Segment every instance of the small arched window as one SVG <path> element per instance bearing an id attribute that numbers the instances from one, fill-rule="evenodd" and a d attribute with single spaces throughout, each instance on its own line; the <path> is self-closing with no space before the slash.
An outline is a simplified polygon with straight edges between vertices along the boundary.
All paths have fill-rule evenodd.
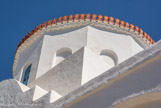
<path id="1" fill-rule="evenodd" d="M 56 51 L 56 55 L 54 61 L 54 65 L 57 65 L 58 64 L 66 58 L 72 54 L 72 50 L 69 48 L 62 48 Z"/>
<path id="2" fill-rule="evenodd" d="M 118 63 L 118 58 L 115 52 L 111 50 L 105 49 L 106 50 L 102 50 L 100 54 L 100 56 L 107 64 L 108 62 L 108 66 L 109 64 L 112 68 L 114 66 Z"/>
<path id="3" fill-rule="evenodd" d="M 31 64 L 24 70 L 24 74 L 22 79 L 22 83 L 26 85 L 28 84 L 28 81 L 31 69 L 32 64 Z"/>

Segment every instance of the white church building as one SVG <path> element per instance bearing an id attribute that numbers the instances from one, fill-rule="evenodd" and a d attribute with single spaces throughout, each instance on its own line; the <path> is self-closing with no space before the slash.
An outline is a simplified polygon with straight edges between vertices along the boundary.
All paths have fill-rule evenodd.
<path id="1" fill-rule="evenodd" d="M 24 37 L 18 45 L 15 55 L 13 66 L 13 79 L 5 80 L 0 83 L 0 108 L 75 108 L 161 108 L 161 40 L 155 43 L 148 34 L 138 27 L 123 21 L 116 18 L 93 14 L 78 14 L 56 18 L 43 23 L 38 26 Z"/>

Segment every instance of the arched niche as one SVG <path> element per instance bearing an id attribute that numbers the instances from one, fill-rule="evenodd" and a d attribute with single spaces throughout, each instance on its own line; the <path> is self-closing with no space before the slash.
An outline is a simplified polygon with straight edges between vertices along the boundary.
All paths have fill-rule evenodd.
<path id="1" fill-rule="evenodd" d="M 27 63 L 24 67 L 23 69 L 23 73 L 21 78 L 21 82 L 26 85 L 28 84 L 29 76 L 30 78 L 30 73 L 32 65 L 32 63 Z"/>
<path id="2" fill-rule="evenodd" d="M 54 62 L 55 60 L 54 65 L 60 64 L 59 63 L 65 59 L 72 54 L 72 50 L 69 48 L 62 48 L 58 50 L 57 49 L 55 56 L 55 58 Z"/>
<path id="3" fill-rule="evenodd" d="M 111 67 L 115 66 L 118 62 L 118 58 L 117 54 L 113 51 L 108 49 L 105 49 L 101 51 L 100 54 L 101 59 L 102 59 L 107 63 L 109 63 L 107 64 L 111 66 Z"/>

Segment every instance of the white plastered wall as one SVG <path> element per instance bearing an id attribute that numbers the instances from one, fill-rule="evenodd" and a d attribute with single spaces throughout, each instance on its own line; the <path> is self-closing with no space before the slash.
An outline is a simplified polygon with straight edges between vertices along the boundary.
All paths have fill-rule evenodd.
<path id="1" fill-rule="evenodd" d="M 19 57 L 17 65 L 14 76 L 12 77 L 15 79 L 19 81 L 21 81 L 23 76 L 25 67 L 29 65 L 30 64 L 32 64 L 31 69 L 30 76 L 28 82 L 30 82 L 34 80 L 36 76 L 37 68 L 39 64 L 39 60 L 42 46 L 43 42 L 43 37 L 42 37 L 35 42 L 29 47 L 23 51 L 19 54 Z"/>
<path id="2" fill-rule="evenodd" d="M 131 36 L 119 33 L 115 33 L 110 31 L 105 31 L 102 29 L 98 29 L 90 26 L 86 26 L 86 27 L 71 29 L 56 31 L 54 31 L 46 32 L 43 37 L 42 37 L 33 44 L 19 55 L 19 57 L 16 69 L 14 78 L 18 80 L 20 80 L 22 74 L 23 68 L 28 62 L 32 62 L 31 72 L 30 75 L 29 82 L 30 82 L 36 78 L 36 79 L 42 75 L 47 72 L 52 68 L 53 68 L 55 56 L 56 51 L 62 48 L 70 48 L 72 51 L 72 53 L 76 52 L 76 51 L 85 46 L 91 50 L 94 53 L 99 56 L 101 51 L 106 49 L 111 50 L 116 53 L 116 54 L 118 58 L 118 63 L 119 63 L 127 59 L 137 53 L 143 50 L 143 49 Z"/>
<path id="3" fill-rule="evenodd" d="M 98 55 L 100 55 L 100 52 L 103 50 L 108 49 L 113 51 L 117 54 L 118 58 L 118 63 L 119 63 L 127 59 L 137 53 L 143 50 L 143 49 L 131 36 L 123 34 L 110 32 L 101 30 L 88 26 L 87 44 L 88 49 L 89 48 Z"/>
<path id="4" fill-rule="evenodd" d="M 86 36 L 87 38 L 87 33 L 88 27 L 83 27 L 85 28 L 82 28 L 74 30 L 67 30 L 63 32 L 65 33 L 59 32 L 53 32 L 49 33 L 44 36 L 44 40 L 42 50 L 41 57 L 39 63 L 39 65 L 36 77 L 37 78 L 45 73 L 52 68 L 53 68 L 54 56 L 57 50 L 61 49 L 62 48 L 70 48 L 72 51 L 73 54 L 75 52 L 84 46 L 86 46 L 87 41 Z"/>
<path id="5" fill-rule="evenodd" d="M 91 50 L 86 47 L 85 46 L 84 51 L 83 63 L 82 72 L 82 76 L 81 85 L 85 84 L 85 83 L 94 78 L 98 76 L 110 68 L 112 67 L 108 64 L 97 55 L 91 51 Z"/>

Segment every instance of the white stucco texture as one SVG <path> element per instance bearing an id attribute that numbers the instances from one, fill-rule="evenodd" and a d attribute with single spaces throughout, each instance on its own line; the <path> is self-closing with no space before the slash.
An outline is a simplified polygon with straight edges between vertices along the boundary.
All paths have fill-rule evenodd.
<path id="1" fill-rule="evenodd" d="M 25 68 L 26 65 L 32 64 L 29 80 L 29 84 L 30 83 L 36 79 L 43 75 L 56 66 L 62 62 L 71 55 L 83 47 L 87 47 L 85 49 L 87 53 L 84 54 L 84 59 L 82 75 L 82 81 L 81 83 L 83 84 L 93 78 L 102 73 L 106 70 L 118 64 L 139 52 L 143 50 L 143 48 L 133 38 L 132 36 L 120 33 L 119 32 L 109 31 L 103 29 L 97 28 L 90 26 L 83 26 L 85 27 L 81 27 L 72 29 L 67 29 L 56 31 L 51 31 L 45 32 L 43 36 L 40 38 L 34 43 L 22 52 L 19 56 L 17 65 L 14 78 L 20 81 L 22 80 L 24 74 Z M 87 67 L 90 66 L 94 66 L 90 68 Z M 97 72 L 94 71 L 97 70 Z"/>
<path id="2" fill-rule="evenodd" d="M 110 68 L 112 67 L 97 55 L 94 53 L 89 49 L 85 47 L 84 50 L 85 50 L 84 53 L 83 60 L 82 75 L 81 85 L 85 84 L 85 83 L 99 75 L 104 72 Z"/>

